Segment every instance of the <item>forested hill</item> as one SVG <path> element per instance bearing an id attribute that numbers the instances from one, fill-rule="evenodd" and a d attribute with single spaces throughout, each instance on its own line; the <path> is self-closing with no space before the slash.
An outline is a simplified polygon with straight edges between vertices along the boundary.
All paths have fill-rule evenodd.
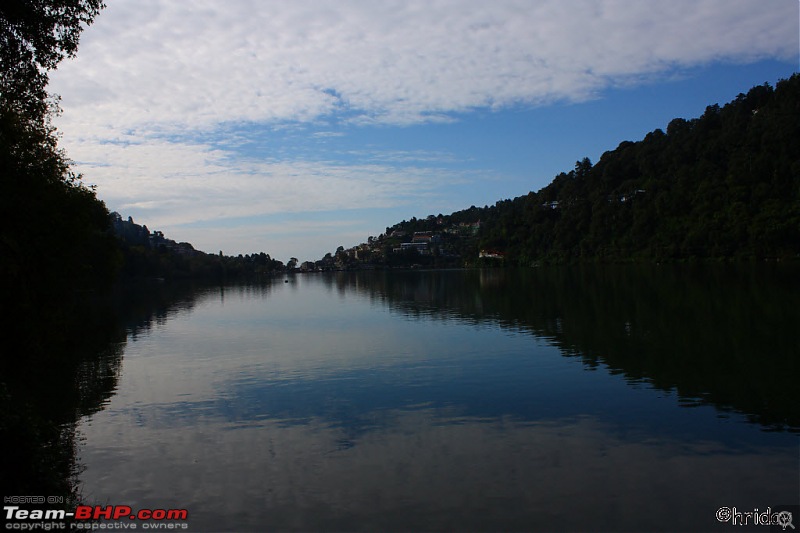
<path id="1" fill-rule="evenodd" d="M 594 166 L 587 158 L 578 162 L 570 173 L 561 173 L 545 188 L 518 198 L 498 202 L 492 207 L 478 210 L 481 221 L 479 247 L 504 253 L 506 264 L 531 264 L 537 262 L 647 260 L 678 260 L 690 258 L 800 258 L 800 75 L 778 82 L 775 88 L 767 84 L 755 87 L 724 106 L 710 105 L 702 116 L 693 120 L 673 119 L 665 131 L 657 129 L 638 142 L 622 142 L 614 151 L 606 152 Z"/>
<path id="2" fill-rule="evenodd" d="M 586 157 L 569 172 L 559 174 L 547 187 L 514 199 L 498 201 L 494 206 L 475 207 L 445 215 L 403 221 L 388 228 L 379 239 L 385 265 L 399 262 L 389 247 L 398 246 L 396 234 L 408 241 L 418 232 L 438 234 L 440 241 L 425 255 L 402 258 L 406 262 L 432 266 L 462 264 L 531 265 L 541 263 L 663 261 L 694 259 L 748 260 L 753 259 L 800 259 L 800 73 L 771 87 L 767 84 L 755 87 L 723 107 L 711 104 L 701 117 L 690 120 L 675 118 L 664 131 L 657 129 L 638 142 L 623 142 L 614 150 L 604 153 L 595 165 Z"/>

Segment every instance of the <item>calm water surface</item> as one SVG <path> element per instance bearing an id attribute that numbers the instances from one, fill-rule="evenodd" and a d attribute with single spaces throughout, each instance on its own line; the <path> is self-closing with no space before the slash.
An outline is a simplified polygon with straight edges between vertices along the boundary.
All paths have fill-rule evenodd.
<path id="1" fill-rule="evenodd" d="M 800 495 L 798 439 L 798 294 L 795 274 L 717 269 L 596 269 L 371 273 L 294 276 L 263 285 L 203 289 L 146 327 L 129 328 L 115 392 L 101 409 L 79 421 L 82 494 L 87 501 L 143 508 L 187 508 L 191 530 L 238 531 L 313 530 L 742 531 L 716 520 L 716 510 L 724 506 L 747 510 L 797 504 Z"/>

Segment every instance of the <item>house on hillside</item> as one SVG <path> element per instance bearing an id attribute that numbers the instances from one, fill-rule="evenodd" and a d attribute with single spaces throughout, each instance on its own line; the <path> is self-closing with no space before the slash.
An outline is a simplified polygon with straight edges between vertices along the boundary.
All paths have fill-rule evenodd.
<path id="1" fill-rule="evenodd" d="M 505 258 L 505 253 L 500 251 L 492 250 L 481 250 L 479 253 L 479 258 L 497 259 L 501 259 L 501 260 Z"/>
<path id="2" fill-rule="evenodd" d="M 421 232 L 415 232 L 412 238 L 412 243 L 430 243 L 432 239 L 432 232 L 428 231 Z"/>
<path id="3" fill-rule="evenodd" d="M 428 255 L 431 253 L 427 242 L 412 242 L 408 243 L 401 243 L 400 251 L 407 251 L 411 249 L 415 249 L 421 255 Z"/>

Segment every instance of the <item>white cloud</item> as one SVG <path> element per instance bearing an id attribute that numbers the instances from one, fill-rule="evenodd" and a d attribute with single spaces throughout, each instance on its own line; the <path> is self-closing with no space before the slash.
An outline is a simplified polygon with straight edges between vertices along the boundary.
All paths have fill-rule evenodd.
<path id="1" fill-rule="evenodd" d="M 114 143 L 96 144 L 92 142 L 71 143 L 70 154 L 85 175 L 87 183 L 102 185 L 102 197 L 111 208 L 145 221 L 151 229 L 163 229 L 173 226 L 286 213 L 306 213 L 347 209 L 386 208 L 407 205 L 416 207 L 427 203 L 427 199 L 436 198 L 441 202 L 446 188 L 464 182 L 470 175 L 441 168 L 390 164 L 396 154 L 388 154 L 386 161 L 357 164 L 317 161 L 266 160 L 249 158 L 232 158 L 231 153 L 202 144 L 178 143 L 154 139 L 119 139 Z M 411 154 L 406 154 L 406 160 L 415 161 Z"/>
<path id="2" fill-rule="evenodd" d="M 349 246 L 365 241 L 369 229 L 374 229 L 374 222 L 360 219 L 326 219 L 319 220 L 286 220 L 271 222 L 258 222 L 248 221 L 223 227 L 216 226 L 210 227 L 178 226 L 174 230 L 196 248 L 213 254 L 221 249 L 226 255 L 263 252 L 269 253 L 272 257 L 285 262 L 294 255 L 301 260 L 316 260 L 333 251 L 340 245 Z M 302 246 L 298 246 L 298 242 L 302 242 Z"/>
<path id="3" fill-rule="evenodd" d="M 184 3 L 165 0 L 116 0 L 98 17 L 95 26 L 86 30 L 78 57 L 53 76 L 54 89 L 64 96 L 67 120 L 91 110 L 97 124 L 145 130 L 150 126 L 208 127 L 225 121 L 309 121 L 345 108 L 363 120 L 404 123 L 436 119 L 456 110 L 558 99 L 580 100 L 603 88 L 642 75 L 719 60 L 745 61 L 763 57 L 792 57 L 797 54 L 797 3 L 789 0 L 607 0 L 389 1 L 213 1 Z"/>

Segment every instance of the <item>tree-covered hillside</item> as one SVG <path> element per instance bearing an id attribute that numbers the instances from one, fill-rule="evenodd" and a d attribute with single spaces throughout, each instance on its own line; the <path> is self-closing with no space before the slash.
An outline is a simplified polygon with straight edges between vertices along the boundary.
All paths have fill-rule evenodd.
<path id="1" fill-rule="evenodd" d="M 724 106 L 710 105 L 701 117 L 690 120 L 676 118 L 669 123 L 666 133 L 658 128 L 637 142 L 624 141 L 594 164 L 587 158 L 577 162 L 573 170 L 558 175 L 547 187 L 514 199 L 499 201 L 492 206 L 475 207 L 445 215 L 403 221 L 391 227 L 372 243 L 373 265 L 418 264 L 425 266 L 453 266 L 457 255 L 459 264 L 527 265 L 547 263 L 708 260 L 800 259 L 800 75 L 796 74 L 772 87 L 767 84 L 755 87 Z M 397 256 L 398 247 L 423 231 L 439 237 L 435 245 Z"/>
<path id="2" fill-rule="evenodd" d="M 52 118 L 57 112 L 57 99 L 47 93 L 48 74 L 63 58 L 74 56 L 82 29 L 93 20 L 103 5 L 100 0 L 75 0 L 52 2 L 4 0 L 0 5 L 0 212 L 2 216 L 0 268 L 0 287 L 4 317 L 2 329 L 3 349 L 0 358 L 0 440 L 5 448 L 0 467 L 4 494 L 51 494 L 75 497 L 71 476 L 75 471 L 74 453 L 64 443 L 72 443 L 69 424 L 77 414 L 63 409 L 69 400 L 53 392 L 52 383 L 75 379 L 74 399 L 91 404 L 100 376 L 86 379 L 86 386 L 78 385 L 79 370 L 86 360 L 85 338 L 74 333 L 93 324 L 77 301 L 86 291 L 111 279 L 118 256 L 110 230 L 108 210 L 70 168 L 70 162 L 60 149 Z"/>
<path id="3" fill-rule="evenodd" d="M 168 238 L 160 231 L 150 231 L 147 226 L 136 224 L 130 216 L 126 221 L 117 212 L 112 212 L 110 216 L 112 228 L 121 257 L 119 272 L 119 277 L 125 279 L 143 278 L 180 279 L 190 279 L 214 282 L 253 280 L 270 277 L 285 272 L 285 265 L 264 252 L 234 256 L 207 253 L 197 250 L 189 242 L 177 242 Z"/>
<path id="4" fill-rule="evenodd" d="M 4 296 L 21 318 L 37 317 L 56 308 L 77 288 L 92 287 L 112 277 L 117 256 L 105 206 L 71 169 L 69 159 L 58 147 L 58 137 L 51 120 L 58 113 L 57 98 L 47 92 L 48 74 L 63 59 L 75 55 L 81 30 L 95 18 L 103 6 L 101 0 L 72 0 L 68 2 L 27 2 L 12 0 L 3 3 L 0 9 L 0 162 L 2 229 L 2 259 L 0 271 Z M 27 326 L 31 320 L 21 320 Z"/>
<path id="5" fill-rule="evenodd" d="M 522 264 L 538 262 L 649 260 L 777 258 L 796 258 L 800 252 L 800 76 L 796 74 L 772 87 L 767 84 L 755 87 L 723 107 L 710 105 L 702 116 L 693 120 L 673 119 L 665 132 L 657 129 L 638 142 L 622 142 L 615 150 L 605 153 L 594 166 L 587 158 L 579 161 L 571 172 L 559 174 L 551 184 L 536 193 L 500 202 L 483 212 L 479 247 L 503 250 L 507 263 Z"/>

